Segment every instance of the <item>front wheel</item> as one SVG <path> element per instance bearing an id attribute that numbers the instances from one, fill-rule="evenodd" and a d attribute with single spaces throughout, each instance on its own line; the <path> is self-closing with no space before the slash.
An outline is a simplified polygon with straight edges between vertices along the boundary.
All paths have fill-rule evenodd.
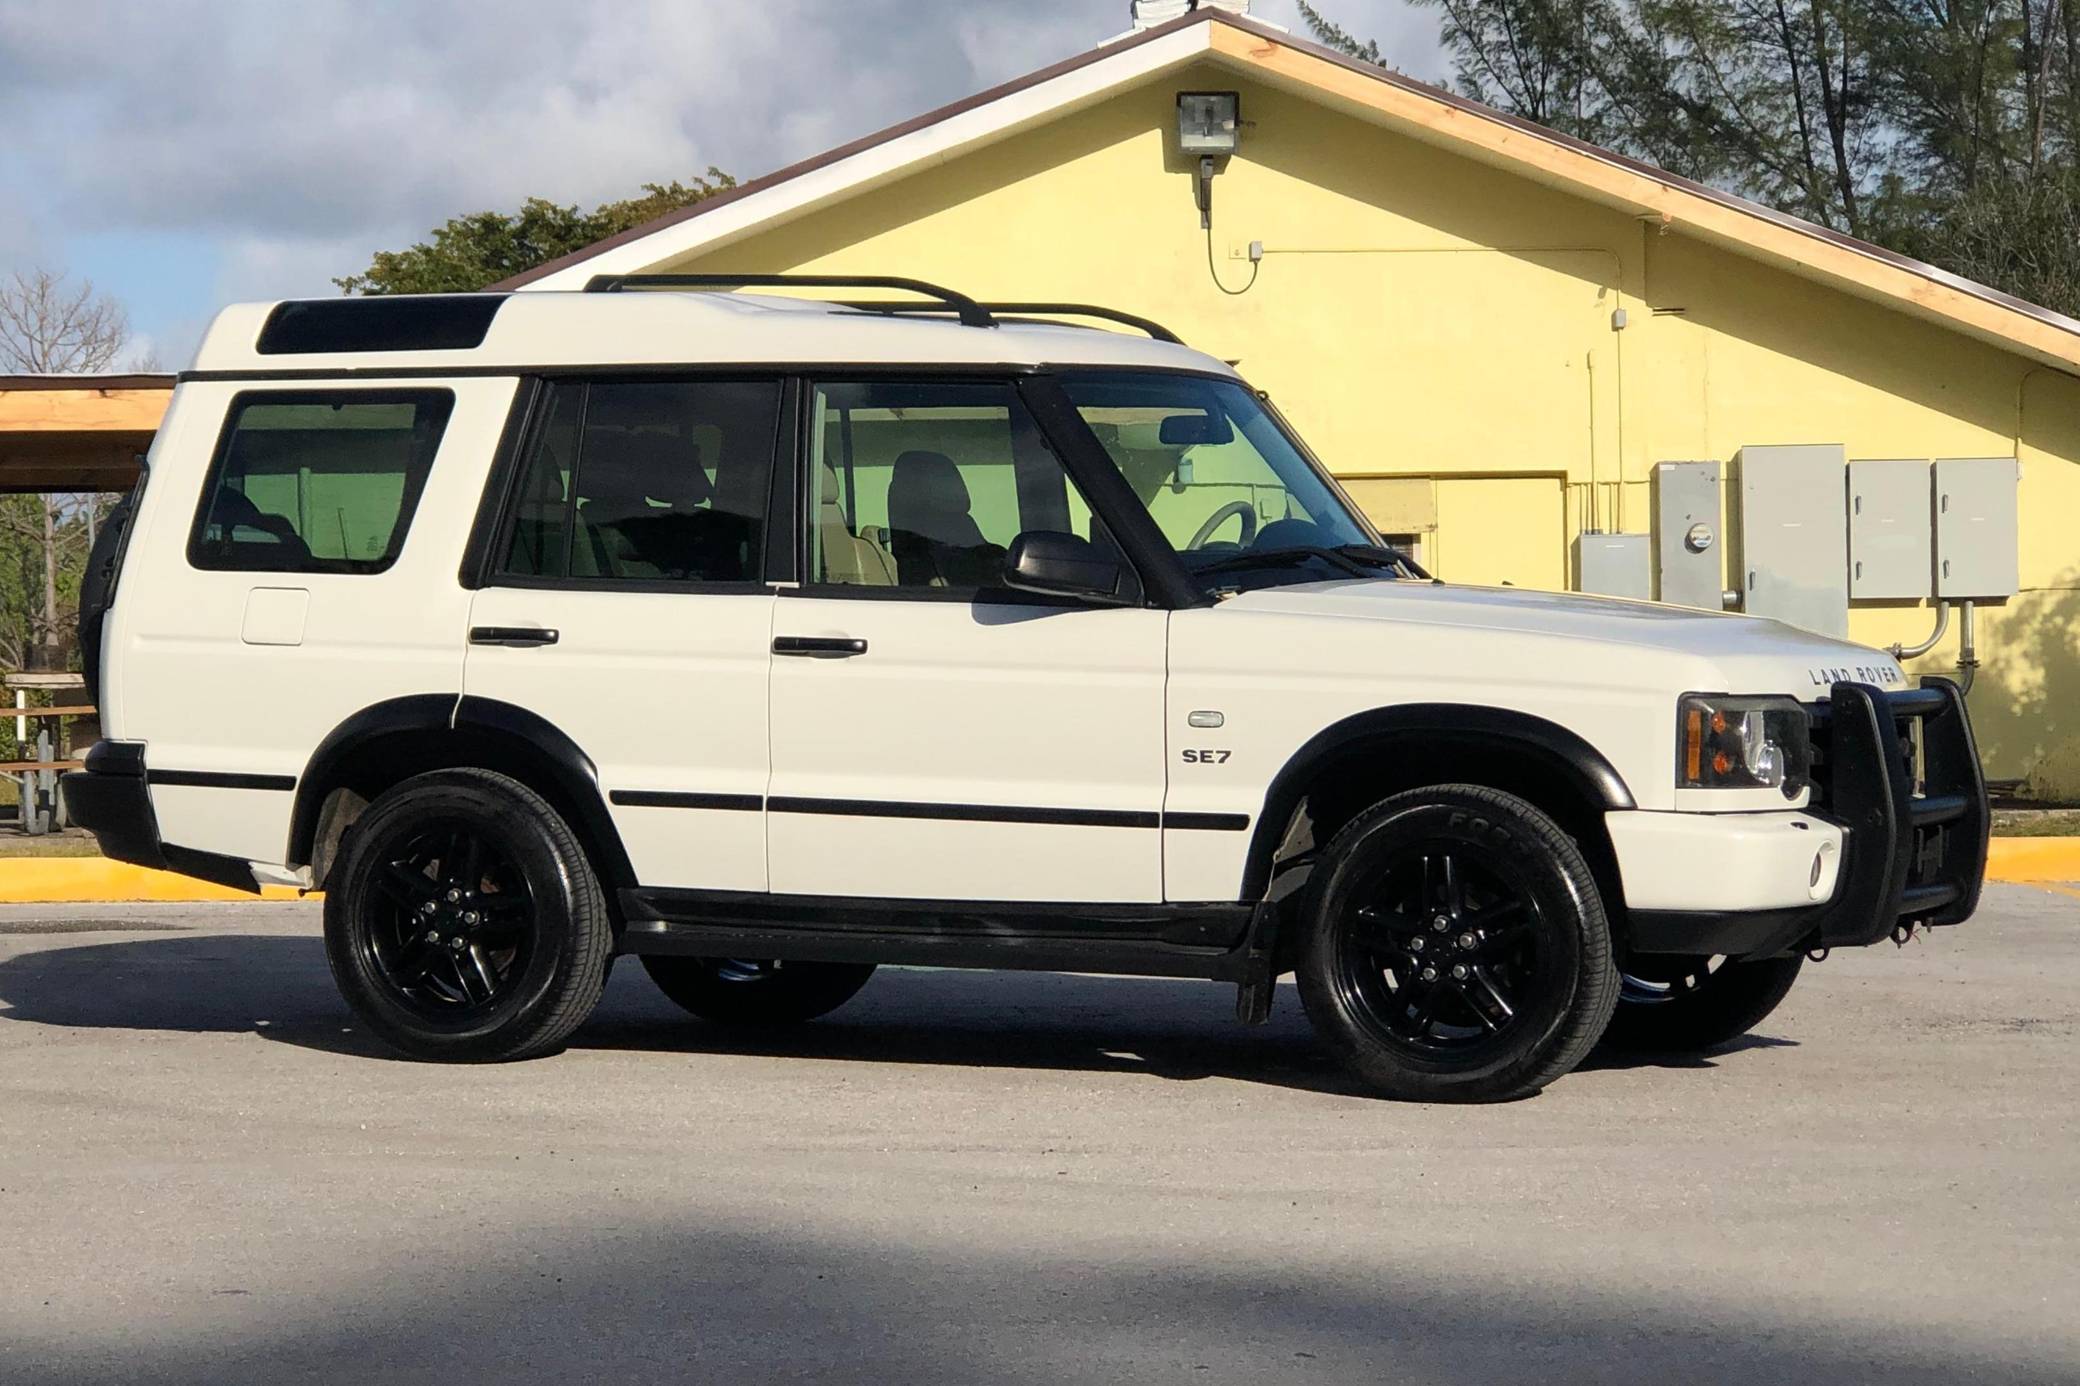
<path id="1" fill-rule="evenodd" d="M 415 776 L 379 796 L 353 824 L 326 892 L 324 922 L 328 962 L 345 1000 L 371 1031 L 409 1055 L 429 1059 L 492 1061 L 532 1057 L 557 1049 L 589 1014 L 602 993 L 613 930 L 600 888 L 577 838 L 550 804 L 518 781 L 484 770 L 448 770 Z"/>
<path id="2" fill-rule="evenodd" d="M 1627 963 L 1619 1003 L 1605 1037 L 1614 1048 L 1643 1052 L 1682 1053 L 1714 1049 L 1750 1031 L 1783 1001 L 1803 968 L 1802 954 L 1744 961 L 1717 958 L 1641 957 Z"/>
<path id="3" fill-rule="evenodd" d="M 645 969 L 666 996 L 694 1016 L 714 1022 L 750 1026 L 788 1025 L 813 1020 L 843 1005 L 862 988 L 875 970 L 873 964 L 760 960 L 646 955 L 641 959 Z"/>
<path id="4" fill-rule="evenodd" d="M 1429 1101 L 1496 1101 L 1526 1096 L 1570 1070 L 1590 1051 L 1609 1019 L 1619 991 L 1608 926 L 1594 877 L 1576 844 L 1540 810 L 1520 798 L 1483 787 L 1448 785 L 1415 790 L 1386 800 L 1343 827 L 1324 852 L 1304 929 L 1296 976 L 1303 1003 L 1319 1036 L 1366 1085 L 1389 1097 Z"/>

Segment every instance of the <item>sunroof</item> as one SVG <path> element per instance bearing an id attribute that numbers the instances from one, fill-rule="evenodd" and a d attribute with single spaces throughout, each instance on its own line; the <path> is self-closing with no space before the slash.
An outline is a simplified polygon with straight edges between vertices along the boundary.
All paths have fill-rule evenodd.
<path id="1" fill-rule="evenodd" d="M 377 296 L 283 302 L 271 312 L 258 337 L 257 351 L 263 355 L 456 350 L 479 347 L 507 294 Z"/>

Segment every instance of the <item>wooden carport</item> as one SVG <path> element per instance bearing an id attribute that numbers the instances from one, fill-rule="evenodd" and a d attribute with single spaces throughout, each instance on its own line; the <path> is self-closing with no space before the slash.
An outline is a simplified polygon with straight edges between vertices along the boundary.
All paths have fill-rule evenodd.
<path id="1" fill-rule="evenodd" d="M 170 401 L 175 379 L 166 373 L 74 376 L 0 375 L 0 493 L 59 494 L 127 492 L 138 483 L 142 462 Z M 30 832 L 43 832 L 61 821 L 56 793 L 56 773 L 78 763 L 61 757 L 67 737 L 57 731 L 60 720 L 92 716 L 74 673 L 15 673 L 8 678 L 18 757 L 34 749 L 34 758 L 0 762 L 0 775 L 14 782 L 20 797 L 22 826 Z M 57 707 L 25 708 L 31 689 L 57 700 Z"/>
<path id="2" fill-rule="evenodd" d="M 122 492 L 136 485 L 141 463 L 163 416 L 175 381 L 165 373 L 79 376 L 0 376 L 0 492 L 22 493 Z"/>

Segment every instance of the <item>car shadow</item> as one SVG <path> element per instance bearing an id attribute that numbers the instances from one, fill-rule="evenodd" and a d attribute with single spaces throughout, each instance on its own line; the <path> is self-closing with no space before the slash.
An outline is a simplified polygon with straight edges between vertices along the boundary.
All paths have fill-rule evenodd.
<path id="1" fill-rule="evenodd" d="M 828 1062 L 1148 1074 L 1171 1082 L 1225 1078 L 1339 1097 L 1370 1098 L 1314 1041 L 1291 981 L 1281 983 L 1271 1020 L 1258 1028 L 1234 1023 L 1230 987 L 1202 982 L 1073 974 L 885 968 L 847 1006 L 813 1024 L 767 1029 L 714 1025 L 683 1014 L 650 985 L 637 959 L 618 959 L 600 1007 L 571 1040 L 569 1049 L 788 1058 Z M 317 936 L 190 934 L 48 948 L 0 961 L 0 1018 L 73 1028 L 105 1028 L 192 1033 L 253 1033 L 275 1042 L 363 1060 L 410 1063 L 362 1029 L 339 998 Z M 1766 1035 L 1747 1035 L 1707 1053 L 1637 1053 L 1602 1045 L 1577 1070 L 1710 1069 L 1730 1054 L 1797 1043 Z"/>
<path id="2" fill-rule="evenodd" d="M 1798 1047 L 1799 1041 L 1774 1036 L 1749 1033 L 1702 1052 L 1626 1050 L 1609 1044 L 1601 1044 L 1576 1068 L 1576 1072 L 1635 1070 L 1651 1068 L 1666 1069 L 1708 1069 L 1717 1067 L 1716 1060 L 1735 1054 L 1753 1050 Z"/>
<path id="3" fill-rule="evenodd" d="M 1036 973 L 885 969 L 846 1007 L 814 1024 L 769 1030 L 712 1025 L 683 1014 L 652 987 L 636 959 L 618 959 L 600 1007 L 569 1043 L 572 1050 L 768 1056 L 839 1062 L 1143 1073 L 1177 1082 L 1222 1077 L 1339 1096 L 1366 1096 L 1314 1043 L 1290 984 L 1281 987 L 1277 1014 L 1263 1027 L 1241 1027 L 1232 1020 L 1233 989 L 1201 982 Z M 195 1033 L 253 1033 L 273 1041 L 359 1059 L 406 1062 L 360 1027 L 337 995 L 319 937 L 190 935 L 78 945 L 27 952 L 0 963 L 0 1018 L 57 1026 Z"/>

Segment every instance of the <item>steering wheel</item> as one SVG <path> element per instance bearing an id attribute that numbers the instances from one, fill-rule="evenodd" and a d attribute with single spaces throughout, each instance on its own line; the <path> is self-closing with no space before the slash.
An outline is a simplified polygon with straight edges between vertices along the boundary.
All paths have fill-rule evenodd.
<path id="1" fill-rule="evenodd" d="M 1212 513 L 1198 528 L 1186 546 L 1187 551 L 1201 548 L 1215 531 L 1230 517 L 1241 516 L 1242 524 L 1239 547 L 1246 548 L 1255 540 L 1259 523 L 1257 512 L 1248 500 L 1236 500 L 1225 504 Z"/>

